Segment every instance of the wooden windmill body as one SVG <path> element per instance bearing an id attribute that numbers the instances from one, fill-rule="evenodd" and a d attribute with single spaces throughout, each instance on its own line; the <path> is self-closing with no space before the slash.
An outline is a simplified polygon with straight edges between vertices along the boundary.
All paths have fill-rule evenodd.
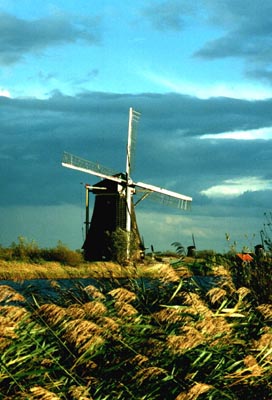
<path id="1" fill-rule="evenodd" d="M 110 260 L 114 257 L 111 244 L 111 234 L 119 228 L 125 232 L 127 228 L 126 224 L 127 216 L 126 196 L 121 185 L 108 179 L 104 179 L 93 186 L 86 185 L 86 237 L 83 246 L 85 259 L 90 261 L 95 260 Z M 132 201 L 131 208 L 131 236 L 136 246 L 134 245 L 130 255 L 133 258 L 139 258 L 139 252 L 144 251 L 144 246 L 140 237 L 135 214 L 134 205 Z M 90 191 L 94 194 L 95 198 L 91 222 L 88 224 L 89 218 L 88 198 Z"/>
<path id="2" fill-rule="evenodd" d="M 159 198 L 164 204 L 175 206 L 182 209 L 187 209 L 188 205 L 192 200 L 192 198 L 184 195 L 151 185 L 140 182 L 133 182 L 131 178 L 132 148 L 135 140 L 136 126 L 138 122 L 140 114 L 130 107 L 129 113 L 128 136 L 126 164 L 126 172 L 117 174 L 100 165 L 65 152 L 62 161 L 63 166 L 100 177 L 101 181 L 92 186 L 86 184 L 86 237 L 83 246 L 85 259 L 90 261 L 95 260 L 111 260 L 113 256 L 110 240 L 111 234 L 118 229 L 120 229 L 126 232 L 126 253 L 127 259 L 137 258 L 143 250 L 144 246 L 140 237 L 136 219 L 134 206 L 136 205 L 147 196 Z M 89 194 L 91 191 L 95 196 L 95 200 L 91 222 L 89 222 Z M 132 198 L 136 191 L 142 193 L 141 198 L 134 204 Z"/>

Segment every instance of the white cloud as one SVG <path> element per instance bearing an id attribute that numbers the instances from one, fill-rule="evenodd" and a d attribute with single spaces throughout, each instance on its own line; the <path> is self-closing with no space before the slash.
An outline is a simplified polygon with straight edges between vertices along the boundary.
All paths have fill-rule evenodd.
<path id="1" fill-rule="evenodd" d="M 272 138 L 272 127 L 265 127 L 267 128 L 254 129 L 250 130 L 225 132 L 217 134 L 205 134 L 200 137 L 202 139 L 225 139 L 246 140 L 257 140 L 255 139 L 271 140 Z"/>
<path id="2" fill-rule="evenodd" d="M 11 95 L 9 91 L 5 89 L 0 88 L 0 97 L 6 97 L 11 98 Z"/>
<path id="3" fill-rule="evenodd" d="M 149 70 L 139 71 L 139 74 L 149 81 L 163 88 L 177 93 L 190 95 L 191 96 L 195 96 L 201 99 L 208 99 L 214 97 L 226 97 L 235 99 L 258 100 L 272 98 L 272 92 L 270 88 L 260 84 L 253 84 L 249 82 L 245 84 L 230 82 L 232 83 L 224 82 L 202 83 L 190 82 L 189 80 L 183 81 L 178 78 L 175 78 L 169 74 L 170 75 L 155 73 Z"/>
<path id="4" fill-rule="evenodd" d="M 201 191 L 201 194 L 205 195 L 211 198 L 219 198 L 224 197 L 229 198 L 238 197 L 246 192 L 251 192 L 265 190 L 272 190 L 272 180 L 266 180 L 262 178 L 252 176 L 254 177 L 246 177 L 234 179 L 225 180 L 222 184 L 213 186 L 207 189 Z"/>
<path id="5" fill-rule="evenodd" d="M 188 212 L 182 212 L 178 214 L 173 211 L 173 214 L 169 213 L 168 208 L 161 206 L 159 211 L 154 211 L 152 208 L 152 201 L 149 201 L 149 208 L 147 209 L 136 208 L 136 217 L 140 233 L 144 238 L 145 245 L 150 249 L 151 244 L 153 245 L 156 251 L 161 250 L 167 250 L 172 249 L 174 252 L 174 248 L 171 248 L 171 243 L 177 241 L 181 242 L 184 246 L 191 245 L 191 238 L 194 231 L 194 225 L 192 219 L 192 213 Z"/>

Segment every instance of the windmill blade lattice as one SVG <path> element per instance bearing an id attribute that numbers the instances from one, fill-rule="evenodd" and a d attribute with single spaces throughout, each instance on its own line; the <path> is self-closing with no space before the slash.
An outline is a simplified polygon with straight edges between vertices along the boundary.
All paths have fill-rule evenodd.
<path id="1" fill-rule="evenodd" d="M 130 114 L 129 118 L 130 118 L 129 124 L 130 134 L 129 132 L 130 140 L 128 141 L 127 152 L 127 168 L 130 173 L 134 166 L 135 157 L 135 153 L 137 136 L 137 132 L 138 124 L 140 117 L 140 113 L 131 108 L 130 110 Z"/>
<path id="2" fill-rule="evenodd" d="M 141 188 L 136 191 L 141 191 L 146 193 L 142 197 L 143 199 L 147 197 L 155 201 L 157 201 L 164 205 L 174 207 L 179 209 L 188 210 L 192 201 L 192 198 L 169 190 L 152 185 L 146 184 L 141 182 L 137 182 L 134 186 Z"/>
<path id="3" fill-rule="evenodd" d="M 156 192 L 148 191 L 144 191 L 142 188 L 142 190 L 145 194 L 135 203 L 135 207 L 142 200 L 146 199 L 147 198 L 153 201 L 159 202 L 159 203 L 163 205 L 170 206 L 170 207 L 184 210 L 189 210 L 190 208 L 191 201 L 181 199 L 177 198 L 171 196 Z"/>
<path id="4" fill-rule="evenodd" d="M 104 179 L 108 179 L 119 183 L 123 183 L 125 181 L 121 178 L 117 175 L 121 175 L 110 169 L 101 165 L 101 164 L 90 161 L 74 155 L 66 152 L 64 152 L 62 160 L 62 166 L 63 166 L 80 171 L 86 173 L 97 176 Z"/>

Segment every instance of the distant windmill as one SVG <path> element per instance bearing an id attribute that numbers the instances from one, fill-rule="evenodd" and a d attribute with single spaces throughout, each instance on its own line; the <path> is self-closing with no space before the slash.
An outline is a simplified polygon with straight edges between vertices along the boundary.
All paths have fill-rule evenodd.
<path id="1" fill-rule="evenodd" d="M 150 195 L 154 198 L 160 199 L 162 203 L 186 210 L 192 198 L 187 196 L 145 183 L 139 182 L 134 182 L 131 178 L 131 168 L 135 142 L 136 128 L 140 115 L 141 114 L 130 108 L 129 112 L 128 135 L 126 162 L 126 173 L 115 173 L 107 168 L 100 165 L 65 152 L 63 156 L 62 165 L 66 167 L 93 175 L 104 179 L 93 186 L 86 185 L 86 236 L 83 247 L 86 260 L 110 260 L 112 257 L 112 253 L 109 243 L 109 235 L 116 231 L 119 227 L 126 232 L 126 243 L 127 259 L 133 258 L 144 246 L 140 237 L 137 225 L 134 208 L 139 202 Z M 92 218 L 90 224 L 88 215 L 89 199 L 89 192 L 95 193 L 95 200 Z M 142 192 L 141 198 L 134 204 L 131 197 L 137 192 Z"/>

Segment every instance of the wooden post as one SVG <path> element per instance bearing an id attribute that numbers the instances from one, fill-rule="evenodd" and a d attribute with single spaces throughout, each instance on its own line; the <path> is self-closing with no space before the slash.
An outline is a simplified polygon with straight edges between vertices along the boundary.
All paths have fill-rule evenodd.
<path id="1" fill-rule="evenodd" d="M 85 187 L 85 240 L 86 240 L 89 228 L 89 185 L 86 184 Z"/>

